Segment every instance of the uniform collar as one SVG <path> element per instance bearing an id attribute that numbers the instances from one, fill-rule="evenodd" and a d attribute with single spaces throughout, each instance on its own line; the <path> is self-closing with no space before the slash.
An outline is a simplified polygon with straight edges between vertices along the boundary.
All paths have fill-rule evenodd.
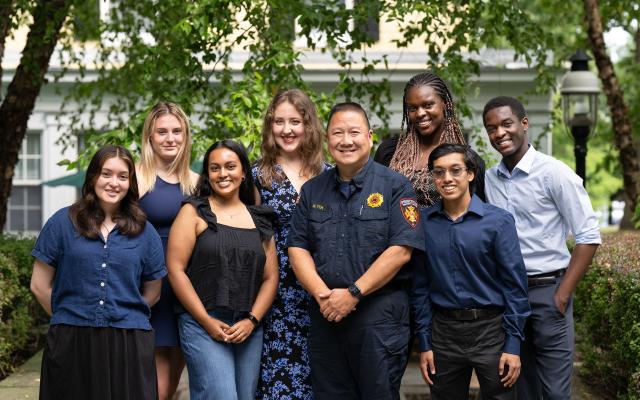
<path id="1" fill-rule="evenodd" d="M 373 163 L 373 160 L 369 157 L 367 162 L 364 166 L 350 181 L 355 187 L 360 189 L 364 185 L 368 171 Z M 337 186 L 346 181 L 341 180 L 338 171 L 337 165 L 333 170 L 334 172 L 334 177 Z"/>
<path id="2" fill-rule="evenodd" d="M 529 143 L 529 147 L 526 153 L 514 168 L 515 169 L 510 174 L 503 159 L 498 166 L 498 172 L 505 177 L 511 177 L 516 169 L 521 171 L 528 175 L 530 172 L 535 158 L 537 153 L 538 153 L 533 146 Z"/>

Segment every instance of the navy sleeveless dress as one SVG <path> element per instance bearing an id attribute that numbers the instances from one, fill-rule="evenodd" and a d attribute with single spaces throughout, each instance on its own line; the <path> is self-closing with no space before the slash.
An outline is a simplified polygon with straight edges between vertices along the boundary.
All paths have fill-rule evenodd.
<path id="1" fill-rule="evenodd" d="M 160 177 L 156 177 L 156 181 L 153 191 L 148 192 L 139 200 L 139 204 L 147 216 L 148 221 L 152 224 L 161 237 L 164 253 L 166 257 L 168 238 L 171 226 L 181 207 L 182 202 L 185 197 L 182 193 L 179 183 L 172 184 L 164 181 Z M 157 304 L 152 307 L 150 322 L 155 331 L 155 347 L 175 347 L 180 346 L 178 331 L 177 319 L 174 313 L 174 306 L 177 301 L 166 276 L 162 281 L 161 297 Z"/>

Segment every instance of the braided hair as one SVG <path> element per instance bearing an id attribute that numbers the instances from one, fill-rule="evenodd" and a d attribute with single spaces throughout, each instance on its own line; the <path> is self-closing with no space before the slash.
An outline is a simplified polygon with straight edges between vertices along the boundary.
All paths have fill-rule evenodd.
<path id="1" fill-rule="evenodd" d="M 432 204 L 439 198 L 427 167 L 421 171 L 417 169 L 420 157 L 418 130 L 409 119 L 408 107 L 406 100 L 409 90 L 416 87 L 427 86 L 432 87 L 444 104 L 444 124 L 438 144 L 445 143 L 466 144 L 465 140 L 457 119 L 453 99 L 449 90 L 443 79 L 431 72 L 425 72 L 412 77 L 405 86 L 403 96 L 403 109 L 401 131 L 397 146 L 389 166 L 392 169 L 408 177 L 412 182 L 417 195 L 419 204 L 424 207 Z"/>

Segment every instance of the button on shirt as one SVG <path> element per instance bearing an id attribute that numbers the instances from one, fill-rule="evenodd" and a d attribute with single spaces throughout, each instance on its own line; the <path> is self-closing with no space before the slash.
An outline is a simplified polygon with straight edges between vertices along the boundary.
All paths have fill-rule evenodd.
<path id="1" fill-rule="evenodd" d="M 301 189 L 300 201 L 293 213 L 287 247 L 298 247 L 308 250 L 313 257 L 318 274 L 329 288 L 345 288 L 361 277 L 375 260 L 390 246 L 403 245 L 424 250 L 423 232 L 420 228 L 420 214 L 413 189 L 407 178 L 369 159 L 363 169 L 348 183 L 340 181 L 335 167 L 307 182 Z M 411 280 L 411 272 L 403 267 L 392 282 L 400 284 Z"/>
<path id="2" fill-rule="evenodd" d="M 53 313 L 50 324 L 65 324 L 77 326 L 109 327 L 150 330 L 150 309 L 142 296 L 141 289 L 143 282 L 160 279 L 167 274 L 161 241 L 153 227 L 147 222 L 143 232 L 132 238 L 120 234 L 116 227 L 110 234 L 107 241 L 88 239 L 77 232 L 69 216 L 68 208 L 63 208 L 54 214 L 43 227 L 32 253 L 34 257 L 56 269 L 51 300 Z"/>
<path id="3" fill-rule="evenodd" d="M 423 228 L 425 233 L 427 253 L 421 253 L 414 259 L 416 263 L 414 287 L 411 303 L 415 314 L 416 333 L 421 351 L 431 350 L 431 323 L 435 307 L 450 310 L 495 307 L 504 309 L 503 318 L 503 327 L 506 335 L 503 351 L 512 354 L 519 354 L 520 344 L 524 339 L 523 329 L 530 310 L 528 299 L 526 275 L 513 217 L 506 211 L 483 202 L 474 194 L 466 214 L 454 221 L 444 212 L 441 201 L 423 211 Z"/>
<path id="4" fill-rule="evenodd" d="M 582 185 L 582 181 L 567 165 L 545 154 L 538 152 L 530 145 L 528 150 L 510 174 L 504 162 L 487 171 L 485 189 L 488 202 L 511 212 L 515 219 L 522 253 L 528 274 L 532 275 L 556 271 L 568 267 L 570 254 L 565 243 L 571 231 L 577 244 L 601 244 L 598 221 L 594 213 L 587 193 Z"/>

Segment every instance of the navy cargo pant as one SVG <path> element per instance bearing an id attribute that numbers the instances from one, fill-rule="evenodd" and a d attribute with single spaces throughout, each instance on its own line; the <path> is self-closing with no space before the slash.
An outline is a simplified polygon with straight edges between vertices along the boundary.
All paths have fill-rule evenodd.
<path id="1" fill-rule="evenodd" d="M 563 277 L 557 277 L 555 284 L 529 287 L 529 297 L 532 313 L 525 324 L 525 341 L 521 348 L 521 355 L 522 371 L 516 385 L 519 400 L 569 400 L 571 396 L 571 379 L 573 363 L 574 333 L 572 298 L 570 299 L 564 314 L 557 308 L 553 297 Z"/>
<path id="2" fill-rule="evenodd" d="M 344 400 L 351 399 L 382 400 L 399 399 L 400 382 L 406 366 L 409 335 L 409 306 L 407 292 L 400 290 L 387 293 L 375 293 L 363 299 L 345 319 L 338 323 L 327 321 L 321 314 L 317 303 L 311 304 L 311 323 L 309 339 L 309 351 L 315 400 Z"/>

